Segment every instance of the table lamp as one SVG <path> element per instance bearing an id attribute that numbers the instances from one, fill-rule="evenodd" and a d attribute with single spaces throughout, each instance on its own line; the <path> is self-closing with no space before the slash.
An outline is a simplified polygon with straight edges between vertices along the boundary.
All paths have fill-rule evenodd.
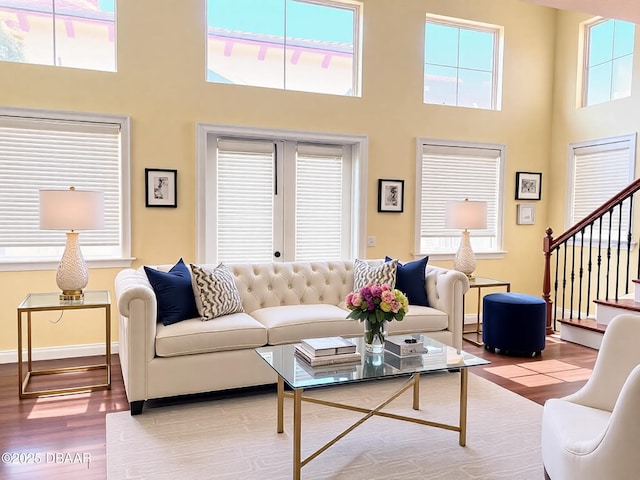
<path id="1" fill-rule="evenodd" d="M 446 228 L 455 229 L 463 229 L 461 240 L 458 250 L 454 258 L 454 268 L 459 271 L 466 274 L 469 279 L 473 278 L 472 274 L 476 267 L 476 261 L 474 253 L 472 249 L 470 240 L 469 229 L 487 229 L 487 202 L 483 201 L 470 201 L 466 199 L 463 201 L 451 201 L 447 203 L 446 210 Z"/>
<path id="2" fill-rule="evenodd" d="M 66 244 L 65 249 L 56 273 L 56 285 L 63 291 L 60 295 L 60 300 L 82 300 L 84 296 L 82 289 L 88 284 L 88 269 L 82 254 L 78 240 L 78 230 L 102 229 L 104 225 L 104 193 L 97 191 L 79 191 L 72 187 L 68 190 L 39 190 L 40 218 L 40 228 L 47 230 L 67 230 Z"/>

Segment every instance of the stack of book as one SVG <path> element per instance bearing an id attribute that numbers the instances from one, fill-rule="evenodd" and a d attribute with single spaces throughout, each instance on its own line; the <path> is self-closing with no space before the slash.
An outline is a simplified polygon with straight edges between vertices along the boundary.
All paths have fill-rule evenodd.
<path id="1" fill-rule="evenodd" d="M 355 363 L 360 362 L 361 358 L 360 353 L 356 351 L 356 345 L 343 337 L 326 337 L 322 338 L 314 338 L 302 339 L 300 344 L 296 344 L 295 349 L 295 354 L 313 367 L 347 363 Z"/>

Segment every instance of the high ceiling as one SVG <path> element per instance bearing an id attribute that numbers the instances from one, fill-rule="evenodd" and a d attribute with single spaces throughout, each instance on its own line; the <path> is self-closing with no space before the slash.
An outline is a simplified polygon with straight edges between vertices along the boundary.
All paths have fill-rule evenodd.
<path id="1" fill-rule="evenodd" d="M 524 0 L 526 1 L 563 10 L 569 10 L 606 17 L 626 20 L 640 25 L 640 1 L 636 0 Z"/>

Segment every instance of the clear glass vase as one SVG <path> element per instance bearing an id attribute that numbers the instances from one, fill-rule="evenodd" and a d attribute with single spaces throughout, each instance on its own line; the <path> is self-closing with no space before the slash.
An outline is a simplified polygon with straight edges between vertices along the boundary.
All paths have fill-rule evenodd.
<path id="1" fill-rule="evenodd" d="M 369 353 L 382 353 L 384 349 L 384 342 L 387 335 L 387 320 L 375 323 L 365 320 L 364 322 L 364 331 L 365 351 Z"/>

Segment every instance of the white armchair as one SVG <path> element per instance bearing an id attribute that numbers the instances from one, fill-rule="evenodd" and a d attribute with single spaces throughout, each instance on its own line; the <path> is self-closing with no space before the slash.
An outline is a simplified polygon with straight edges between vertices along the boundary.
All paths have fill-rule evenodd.
<path id="1" fill-rule="evenodd" d="M 638 478 L 640 469 L 640 315 L 623 314 L 614 318 L 608 326 L 591 376 L 585 385 L 577 392 L 564 398 L 548 400 L 544 405 L 542 423 L 542 456 L 546 474 L 552 480 L 579 480 L 625 479 Z"/>

